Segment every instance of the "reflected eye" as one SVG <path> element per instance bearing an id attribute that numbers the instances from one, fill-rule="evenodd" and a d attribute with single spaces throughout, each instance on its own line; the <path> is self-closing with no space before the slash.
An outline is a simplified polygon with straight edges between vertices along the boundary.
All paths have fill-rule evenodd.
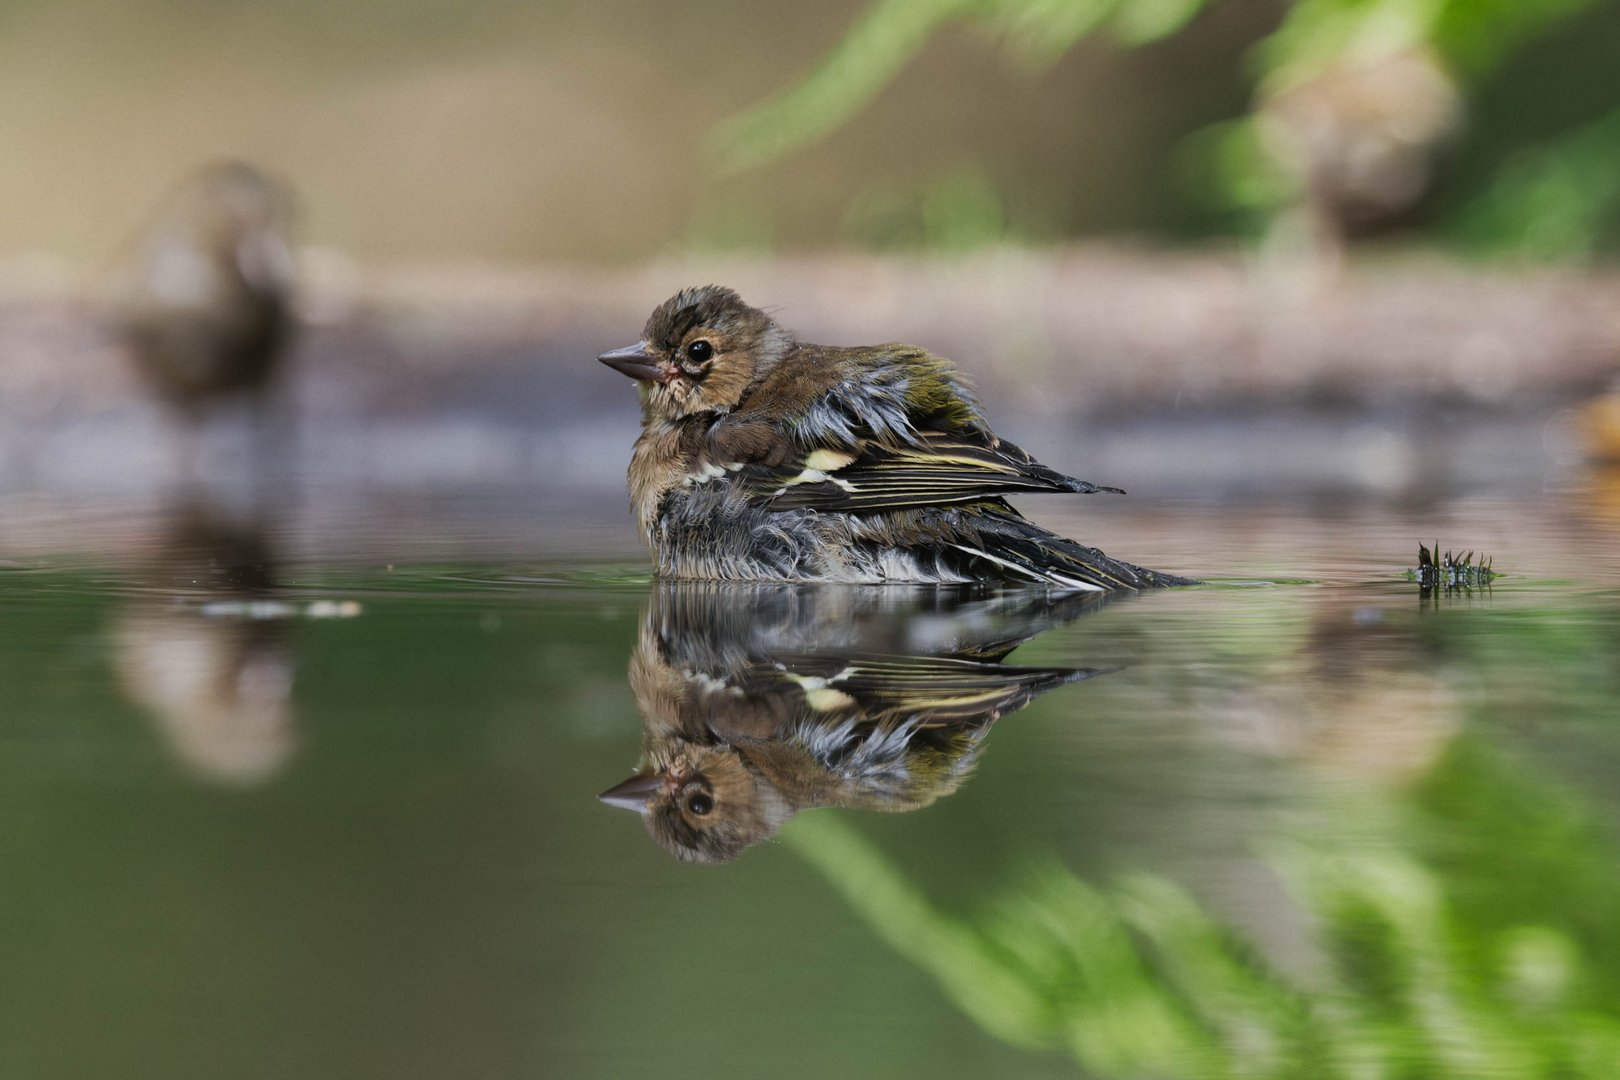
<path id="1" fill-rule="evenodd" d="M 713 357 L 713 347 L 707 340 L 698 340 L 689 344 L 686 349 L 686 354 L 694 363 L 705 363 Z"/>
<path id="2" fill-rule="evenodd" d="M 714 801 L 711 796 L 703 792 L 695 792 L 686 801 L 686 808 L 692 814 L 700 817 L 708 815 L 714 809 Z"/>

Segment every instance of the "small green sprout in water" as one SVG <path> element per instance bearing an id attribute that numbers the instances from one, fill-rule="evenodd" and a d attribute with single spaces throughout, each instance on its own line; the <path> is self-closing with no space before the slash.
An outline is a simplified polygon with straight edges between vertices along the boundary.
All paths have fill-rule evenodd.
<path id="1" fill-rule="evenodd" d="M 1432 550 L 1420 543 L 1417 569 L 1406 571 L 1406 579 L 1418 582 L 1422 589 L 1469 589 L 1488 586 L 1499 574 L 1492 569 L 1492 561 L 1482 555 L 1476 560 L 1471 550 L 1458 555 L 1448 551 L 1441 557 L 1437 541 Z"/>

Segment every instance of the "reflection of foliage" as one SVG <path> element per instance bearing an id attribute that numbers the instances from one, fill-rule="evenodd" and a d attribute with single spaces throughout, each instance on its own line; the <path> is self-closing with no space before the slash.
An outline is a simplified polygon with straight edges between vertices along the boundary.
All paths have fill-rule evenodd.
<path id="1" fill-rule="evenodd" d="M 876 0 L 822 63 L 799 82 L 724 125 L 716 134 L 721 160 L 731 169 L 756 166 L 790 154 L 826 136 L 864 107 L 942 30 L 960 24 L 986 29 L 1021 63 L 1035 67 L 1051 63 L 1082 39 L 1099 35 L 1131 48 L 1175 34 L 1203 9 L 1235 0 Z M 1293 0 L 1280 24 L 1255 50 L 1255 82 L 1261 99 L 1299 85 L 1339 63 L 1362 64 L 1409 49 L 1432 56 L 1460 82 L 1464 93 L 1490 78 L 1525 45 L 1606 0 Z M 1599 233 L 1620 207 L 1620 142 L 1614 137 L 1620 108 L 1596 121 L 1579 124 L 1501 162 L 1481 163 L 1469 200 L 1452 209 L 1441 230 L 1474 247 L 1525 250 L 1538 254 L 1587 254 L 1605 238 Z M 1294 198 L 1297 183 L 1264 148 L 1252 116 L 1192 134 L 1187 147 L 1199 197 L 1249 215 L 1270 216 Z"/>
<path id="2" fill-rule="evenodd" d="M 1491 756 L 1464 751 L 1428 797 L 1443 803 L 1465 786 L 1477 805 L 1480 786 L 1527 796 L 1504 804 L 1528 811 L 1529 824 L 1498 834 L 1529 843 L 1493 846 L 1500 856 L 1439 872 L 1394 849 L 1342 852 L 1317 842 L 1280 848 L 1273 862 L 1315 921 L 1323 961 L 1302 977 L 1269 964 L 1171 882 L 1135 874 L 1106 889 L 1093 888 L 1056 864 L 1036 867 L 974 919 L 944 914 L 857 832 L 832 818 L 802 819 L 786 837 L 895 950 L 934 976 L 949 997 L 988 1032 L 1021 1046 L 1064 1050 L 1098 1076 L 1225 1077 L 1479 1077 L 1608 1077 L 1620 1066 L 1620 1018 L 1614 1014 L 1606 950 L 1591 942 L 1615 926 L 1562 911 L 1615 891 L 1613 863 L 1592 856 L 1606 844 L 1561 797 L 1549 795 Z M 1580 868 L 1605 880 L 1577 882 L 1565 901 L 1529 882 L 1496 893 L 1481 878 L 1519 878 L 1510 847 L 1535 863 Z"/>
<path id="3" fill-rule="evenodd" d="M 954 918 L 939 911 L 876 850 L 847 825 L 825 816 L 800 821 L 785 838 L 809 859 L 894 949 L 936 977 L 949 998 L 989 1032 L 1019 1046 L 1066 1049 L 1087 1067 L 1106 1075 L 1221 1076 L 1239 1045 L 1259 1054 L 1299 1045 L 1305 1018 L 1304 1001 L 1265 972 L 1232 937 L 1204 916 L 1184 894 L 1157 879 L 1137 878 L 1111 892 L 1097 891 L 1056 865 L 1040 866 L 976 921 Z"/>
<path id="4" fill-rule="evenodd" d="M 1579 942 L 1579 953 L 1591 978 L 1580 984 L 1582 1009 L 1620 1001 L 1620 893 L 1612 831 L 1587 802 L 1563 785 L 1537 775 L 1524 757 L 1507 754 L 1476 738 L 1464 738 L 1452 747 L 1442 767 L 1424 779 L 1412 795 L 1419 827 L 1413 831 L 1424 861 L 1444 880 L 1451 909 L 1461 927 L 1476 978 L 1486 978 L 1493 958 L 1488 947 L 1493 938 L 1527 922 L 1551 925 L 1562 939 Z M 1585 747 L 1579 753 L 1589 761 L 1594 755 Z M 1602 715 L 1600 706 L 1586 715 Z"/>

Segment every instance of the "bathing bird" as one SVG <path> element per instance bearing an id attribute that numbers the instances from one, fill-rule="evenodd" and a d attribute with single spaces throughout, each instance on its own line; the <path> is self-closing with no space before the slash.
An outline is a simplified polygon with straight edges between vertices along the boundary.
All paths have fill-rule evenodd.
<path id="1" fill-rule="evenodd" d="M 1007 496 L 1034 493 L 1124 493 L 1059 473 L 992 431 L 968 385 L 949 361 L 905 343 L 840 348 L 804 342 L 728 288 L 712 285 L 683 290 L 655 308 L 636 344 L 600 355 L 598 360 L 639 382 L 643 427 L 633 449 L 628 475 L 633 511 L 662 577 L 683 579 L 864 583 L 942 583 L 991 582 L 1095 591 L 1132 590 L 1193 582 L 1118 560 L 1031 523 L 1008 503 Z"/>

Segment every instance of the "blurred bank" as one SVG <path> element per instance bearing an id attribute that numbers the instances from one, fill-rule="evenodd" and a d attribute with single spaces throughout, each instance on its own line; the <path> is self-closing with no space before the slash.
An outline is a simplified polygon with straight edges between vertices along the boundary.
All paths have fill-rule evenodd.
<path id="1" fill-rule="evenodd" d="M 1620 28 L 1620 3 L 1597 0 L 1518 5 L 1437 0 L 1177 0 L 1163 3 L 907 0 L 813 4 L 360 3 L 20 2 L 0 16 L 0 202 L 25 211 L 0 216 L 0 489 L 12 545 L 81 544 L 74 515 L 168 504 L 188 453 L 216 486 L 240 485 L 256 452 L 241 410 L 222 409 L 184 449 L 109 319 L 108 282 L 163 198 L 207 161 L 252 161 L 293 192 L 293 332 L 271 398 L 300 436 L 273 464 L 334 521 L 360 505 L 410 506 L 413 527 L 455 536 L 474 492 L 519 530 L 591 545 L 622 532 L 622 472 L 637 421 L 632 396 L 591 358 L 634 337 L 651 306 L 685 284 L 724 281 L 810 339 L 842 343 L 909 339 L 957 360 L 979 386 L 997 426 L 1057 465 L 1127 488 L 1138 503 L 1298 497 L 1415 500 L 1484 491 L 1527 493 L 1586 481 L 1585 460 L 1608 453 L 1602 396 L 1620 365 L 1619 279 L 1608 263 L 1620 201 L 1607 133 L 1620 115 L 1620 76 L 1604 50 Z"/>

